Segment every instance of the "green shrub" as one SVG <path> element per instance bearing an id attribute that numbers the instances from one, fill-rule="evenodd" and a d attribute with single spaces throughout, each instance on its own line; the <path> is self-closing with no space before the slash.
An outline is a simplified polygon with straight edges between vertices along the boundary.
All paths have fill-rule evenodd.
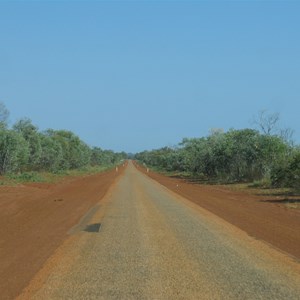
<path id="1" fill-rule="evenodd" d="M 271 172 L 271 181 L 273 186 L 276 187 L 285 187 L 300 188 L 300 152 L 297 152 L 293 157 L 287 164 L 274 167 L 272 171 Z"/>
<path id="2" fill-rule="evenodd" d="M 15 174 L 9 174 L 8 177 L 10 179 L 12 179 L 18 182 L 42 182 L 46 180 L 38 173 L 36 172 L 23 172 L 25 173 Z"/>
<path id="3" fill-rule="evenodd" d="M 271 179 L 270 179 L 266 177 L 260 180 L 258 180 L 252 181 L 254 182 L 250 184 L 249 187 L 254 188 L 270 188 L 272 185 Z"/>

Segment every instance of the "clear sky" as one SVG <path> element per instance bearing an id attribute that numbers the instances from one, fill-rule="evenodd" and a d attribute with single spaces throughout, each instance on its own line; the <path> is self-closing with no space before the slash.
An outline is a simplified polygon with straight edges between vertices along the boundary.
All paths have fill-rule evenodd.
<path id="1" fill-rule="evenodd" d="M 300 2 L 242 1 L 227 2 L 223 1 L 163 1 L 100 2 L 90 1 L 74 2 L 0 1 L 0 101 L 4 102 L 9 110 L 11 123 L 22 117 L 29 117 L 41 130 L 49 128 L 72 130 L 90 145 L 121 151 L 133 152 L 178 144 L 183 137 L 195 137 L 206 136 L 211 128 L 236 129 L 251 127 L 251 118 L 262 109 L 280 113 L 282 127 L 289 127 L 295 130 L 294 140 L 300 143 Z"/>

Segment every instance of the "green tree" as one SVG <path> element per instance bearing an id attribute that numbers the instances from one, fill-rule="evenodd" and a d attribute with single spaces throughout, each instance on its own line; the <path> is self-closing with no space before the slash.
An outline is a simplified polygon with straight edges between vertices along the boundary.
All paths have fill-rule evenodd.
<path id="1" fill-rule="evenodd" d="M 39 131 L 38 133 L 38 128 L 34 125 L 33 125 L 31 120 L 27 118 L 23 118 L 14 124 L 13 129 L 24 137 L 24 139 L 28 142 L 29 148 L 29 152 L 28 169 L 33 170 L 37 170 L 39 166 L 42 153 L 41 141 Z"/>
<path id="2" fill-rule="evenodd" d="M 61 161 L 60 166 L 61 169 L 74 169 L 82 167 L 90 164 L 91 154 L 91 150 L 84 142 L 80 140 L 80 138 L 70 131 L 62 130 L 55 131 L 53 130 L 49 130 L 48 133 L 54 140 L 60 144 L 62 150 L 63 158 Z"/>
<path id="3" fill-rule="evenodd" d="M 0 102 L 0 129 L 4 129 L 7 128 L 8 116 L 9 118 L 9 112 L 4 104 L 5 103 Z"/>
<path id="4" fill-rule="evenodd" d="M 21 171 L 27 163 L 29 155 L 29 149 L 28 144 L 22 135 L 18 134 L 18 133 L 11 130 L 0 129 L 0 173 L 3 174 L 11 172 Z"/>
<path id="5" fill-rule="evenodd" d="M 63 151 L 60 143 L 51 136 L 50 137 L 46 131 L 45 133 L 41 134 L 40 137 L 42 151 L 40 159 L 40 168 L 41 170 L 54 172 L 59 171 L 63 158 Z"/>
<path id="6" fill-rule="evenodd" d="M 246 181 L 259 180 L 263 178 L 269 178 L 270 172 L 274 166 L 283 164 L 290 155 L 292 148 L 284 139 L 279 136 L 267 134 L 262 134 L 252 129 L 232 130 L 225 133 L 219 130 L 212 131 L 209 136 L 200 138 L 184 139 L 177 148 L 172 149 L 167 147 L 156 150 L 149 151 L 145 151 L 136 155 L 136 159 L 138 159 L 150 166 L 155 166 L 170 171 L 183 171 L 189 173 L 193 176 L 200 177 L 204 179 L 226 181 Z"/>
<path id="7" fill-rule="evenodd" d="M 278 164 L 271 169 L 271 177 L 272 185 L 276 187 L 291 187 L 300 190 L 300 150 L 295 150 L 293 154 L 289 159 L 289 161 L 285 161 L 284 163 Z"/>

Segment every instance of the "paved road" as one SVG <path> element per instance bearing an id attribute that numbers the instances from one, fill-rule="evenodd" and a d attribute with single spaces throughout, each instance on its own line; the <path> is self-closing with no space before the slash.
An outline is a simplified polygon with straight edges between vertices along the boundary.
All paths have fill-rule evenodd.
<path id="1" fill-rule="evenodd" d="M 77 232 L 73 243 L 64 249 L 64 257 L 52 271 L 46 282 L 32 298 L 37 299 L 300 299 L 300 274 L 299 263 L 261 242 L 253 239 L 224 221 L 181 198 L 139 172 L 130 162 L 124 175 L 117 183 L 90 223 L 101 223 L 100 232 Z M 90 226 L 91 231 L 98 228 Z"/>

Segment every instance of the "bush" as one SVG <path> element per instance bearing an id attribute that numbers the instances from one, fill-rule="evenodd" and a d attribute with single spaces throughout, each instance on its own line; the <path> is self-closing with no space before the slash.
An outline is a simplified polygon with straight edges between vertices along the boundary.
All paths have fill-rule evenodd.
<path id="1" fill-rule="evenodd" d="M 285 187 L 300 188 L 300 152 L 297 152 L 293 157 L 287 164 L 283 165 L 276 166 L 271 172 L 271 181 L 273 186 L 276 187 Z"/>
<path id="2" fill-rule="evenodd" d="M 249 185 L 249 187 L 254 188 L 270 188 L 272 184 L 271 180 L 268 178 L 266 177 L 260 180 L 257 180 L 253 181 L 253 183 Z"/>
<path id="3" fill-rule="evenodd" d="M 35 172 L 23 172 L 25 173 L 17 174 L 10 174 L 8 177 L 11 179 L 15 180 L 19 182 L 43 182 L 44 180 L 44 179 L 39 173 Z"/>
<path id="4" fill-rule="evenodd" d="M 7 129 L 1 130 L 0 128 L 0 174 L 2 174 L 19 171 L 23 169 L 27 163 L 29 155 L 29 151 L 28 144 L 22 136 L 18 133 L 11 130 L 5 130 Z"/>

